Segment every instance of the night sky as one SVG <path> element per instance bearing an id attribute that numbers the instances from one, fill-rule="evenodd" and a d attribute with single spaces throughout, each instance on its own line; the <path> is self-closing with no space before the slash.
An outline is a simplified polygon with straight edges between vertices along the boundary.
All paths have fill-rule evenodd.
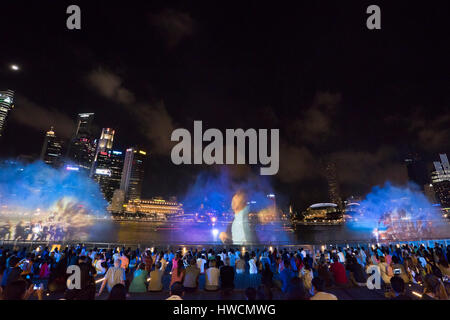
<path id="1" fill-rule="evenodd" d="M 404 160 L 408 152 L 417 152 L 429 163 L 438 159 L 438 152 L 450 152 L 450 82 L 448 1 L 414 3 L 410 1 L 369 2 L 365 1 L 297 1 L 293 2 L 239 1 L 141 1 L 9 1 L 1 6 L 0 88 L 16 90 L 16 102 L 0 145 L 0 156 L 39 155 L 45 132 L 53 125 L 57 135 L 68 138 L 73 133 L 76 114 L 80 112 L 94 112 L 97 135 L 103 127 L 116 128 L 115 150 L 137 145 L 149 151 L 151 155 L 147 164 L 143 197 L 182 195 L 203 170 L 215 172 L 221 168 L 202 166 L 174 166 L 170 160 L 170 134 L 176 128 L 193 128 L 193 120 L 202 120 L 204 128 L 280 128 L 280 172 L 269 179 L 277 193 L 300 208 L 319 201 L 328 201 L 327 186 L 321 166 L 324 160 L 336 162 L 343 197 L 365 195 L 372 186 L 385 182 L 404 183 L 408 180 Z M 75 3 L 81 7 L 82 27 L 80 31 L 66 29 L 66 7 Z M 366 9 L 371 3 L 381 6 L 382 30 L 368 30 Z M 229 167 L 233 179 L 259 179 L 257 168 L 241 165 Z M 8 67 L 12 62 L 21 65 L 21 72 L 12 72 Z"/>

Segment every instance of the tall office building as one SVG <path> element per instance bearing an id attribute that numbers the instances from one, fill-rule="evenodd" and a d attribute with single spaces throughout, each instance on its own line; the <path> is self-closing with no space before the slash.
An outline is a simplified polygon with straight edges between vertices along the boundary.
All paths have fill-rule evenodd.
<path id="1" fill-rule="evenodd" d="M 98 159 L 100 154 L 109 154 L 110 151 L 112 151 L 114 136 L 115 131 L 113 129 L 109 128 L 103 128 L 102 131 L 100 138 L 96 143 L 97 147 L 92 164 L 90 174 L 91 178 L 95 173 L 95 171 L 98 166 Z"/>
<path id="2" fill-rule="evenodd" d="M 59 167 L 61 163 L 62 152 L 63 148 L 63 141 L 56 136 L 52 126 L 49 132 L 47 132 L 45 137 L 40 156 L 40 160 L 51 166 L 55 167 Z"/>
<path id="3" fill-rule="evenodd" d="M 96 149 L 96 142 L 93 138 L 92 133 L 92 124 L 94 116 L 94 113 L 79 113 L 77 121 L 77 128 L 75 133 L 70 143 L 68 148 L 67 157 L 73 164 L 89 174 L 91 169 L 93 160 L 94 160 Z"/>
<path id="4" fill-rule="evenodd" d="M 4 91 L 0 91 L 0 136 L 2 136 L 4 130 L 6 125 L 6 121 L 8 116 L 9 111 L 14 108 L 14 91 L 10 90 L 6 90 Z"/>
<path id="5" fill-rule="evenodd" d="M 144 167 L 146 155 L 146 152 L 135 148 L 130 148 L 126 150 L 124 163 L 121 180 L 120 189 L 124 191 L 126 200 L 139 200 L 141 197 L 142 186 L 144 175 Z"/>
<path id="6" fill-rule="evenodd" d="M 110 203 L 116 190 L 120 188 L 120 184 L 123 167 L 123 159 L 122 152 L 118 151 L 111 151 L 105 152 L 101 151 L 97 156 L 96 166 L 95 170 L 93 174 L 93 179 L 98 183 L 103 194 L 105 198 Z"/>
<path id="7" fill-rule="evenodd" d="M 435 168 L 431 176 L 432 184 L 436 196 L 440 203 L 442 208 L 447 211 L 450 211 L 450 166 L 448 158 L 446 154 L 440 154 L 440 161 L 436 161 L 433 163 Z"/>
<path id="8" fill-rule="evenodd" d="M 410 153 L 405 160 L 405 165 L 406 163 L 408 177 L 410 181 L 416 183 L 423 191 L 425 186 L 429 184 L 429 179 L 427 169 L 424 161 L 420 157 L 417 153 Z"/>
<path id="9" fill-rule="evenodd" d="M 338 181 L 337 177 L 336 166 L 334 162 L 329 161 L 328 163 L 327 161 L 325 168 L 325 172 L 328 184 L 329 197 L 331 202 L 337 205 L 341 210 L 342 208 L 342 200 L 340 194 L 340 190 Z"/>
<path id="10" fill-rule="evenodd" d="M 124 156 L 123 152 L 119 151 L 112 151 L 111 154 L 111 161 L 110 168 L 111 172 L 110 183 L 110 187 L 112 190 L 113 194 L 115 190 L 120 189 L 121 183 L 122 174 L 124 165 Z"/>

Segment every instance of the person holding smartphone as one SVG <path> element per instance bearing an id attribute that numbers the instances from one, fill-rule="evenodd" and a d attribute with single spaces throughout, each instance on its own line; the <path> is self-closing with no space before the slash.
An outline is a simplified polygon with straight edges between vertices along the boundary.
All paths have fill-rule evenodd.
<path id="1" fill-rule="evenodd" d="M 38 299 L 39 300 L 43 300 L 43 286 L 36 286 L 30 282 L 24 281 L 26 280 L 15 280 L 8 284 L 4 290 L 2 295 L 4 300 L 28 300 L 35 293 Z"/>

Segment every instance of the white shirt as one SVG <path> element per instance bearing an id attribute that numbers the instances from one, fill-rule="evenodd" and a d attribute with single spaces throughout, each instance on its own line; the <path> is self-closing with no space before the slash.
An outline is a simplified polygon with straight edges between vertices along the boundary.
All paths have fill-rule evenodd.
<path id="1" fill-rule="evenodd" d="M 242 244 L 248 241 L 249 233 L 250 233 L 249 229 L 248 216 L 249 210 L 248 206 L 243 209 L 237 213 L 236 213 L 233 221 L 231 230 L 232 234 L 232 238 L 233 244 Z"/>
<path id="2" fill-rule="evenodd" d="M 219 280 L 220 272 L 218 268 L 212 267 L 206 270 L 205 282 L 205 286 L 219 286 Z"/>
<path id="3" fill-rule="evenodd" d="M 200 274 L 201 272 L 203 275 L 204 271 L 204 265 L 206 264 L 206 260 L 201 258 L 198 258 L 197 261 L 197 266 L 200 270 Z"/>
<path id="4" fill-rule="evenodd" d="M 249 273 L 252 274 L 257 274 L 258 272 L 258 270 L 256 264 L 256 259 L 254 258 L 249 260 Z"/>

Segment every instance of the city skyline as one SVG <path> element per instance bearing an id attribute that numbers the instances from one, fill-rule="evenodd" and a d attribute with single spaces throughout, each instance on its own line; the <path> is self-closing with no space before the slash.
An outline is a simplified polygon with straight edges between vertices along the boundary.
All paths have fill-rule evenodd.
<path id="1" fill-rule="evenodd" d="M 147 4 L 125 9 L 112 5 L 106 8 L 86 3 L 81 6 L 85 19 L 80 33 L 68 31 L 58 14 L 65 4 L 51 6 L 42 19 L 20 10 L 20 4 L 6 4 L 10 16 L 0 23 L 10 25 L 11 32 L 5 35 L 5 41 L 11 44 L 1 52 L 1 61 L 6 62 L 1 71 L 0 90 L 15 90 L 15 109 L 9 112 L 0 154 L 2 158 L 32 155 L 39 158 L 46 132 L 53 126 L 55 134 L 68 142 L 76 130 L 75 116 L 80 113 L 95 113 L 92 131 L 97 140 L 103 128 L 114 128 L 114 149 L 123 151 L 132 146 L 138 146 L 152 155 L 142 186 L 144 197 L 184 194 L 202 171 L 217 173 L 218 167 L 176 166 L 170 162 L 170 134 L 173 129 L 190 126 L 194 120 L 202 120 L 207 127 L 228 128 L 280 128 L 280 171 L 270 182 L 278 192 L 300 207 L 328 199 L 329 183 L 320 162 L 335 162 L 341 197 L 366 194 L 374 186 L 384 182 L 405 183 L 411 178 L 405 161 L 410 153 L 418 153 L 430 171 L 436 155 L 450 151 L 448 59 L 445 54 L 445 42 L 440 34 L 443 10 L 436 8 L 421 9 L 393 4 L 386 5 L 385 27 L 377 33 L 364 29 L 365 5 L 343 5 L 331 4 L 319 9 L 304 3 L 300 11 L 261 6 L 257 14 L 248 14 L 254 9 L 250 4 L 242 5 L 242 14 L 236 16 L 234 25 L 222 26 L 234 8 L 225 6 L 220 13 L 211 14 L 207 3 L 190 7 Z M 256 169 L 248 166 L 229 166 L 235 179 L 254 179 Z M 31 30 L 20 28 L 20 22 L 33 21 L 40 27 Z M 430 17 L 432 27 L 417 19 L 421 14 Z M 9 69 L 11 63 L 17 64 L 18 70 Z M 121 23 L 110 18 L 121 15 Z M 138 26 L 129 25 L 129 21 L 136 21 Z M 19 42 L 31 50 L 23 50 Z M 344 10 L 350 18 L 343 19 Z M 116 39 L 124 39 L 120 46 Z"/>

